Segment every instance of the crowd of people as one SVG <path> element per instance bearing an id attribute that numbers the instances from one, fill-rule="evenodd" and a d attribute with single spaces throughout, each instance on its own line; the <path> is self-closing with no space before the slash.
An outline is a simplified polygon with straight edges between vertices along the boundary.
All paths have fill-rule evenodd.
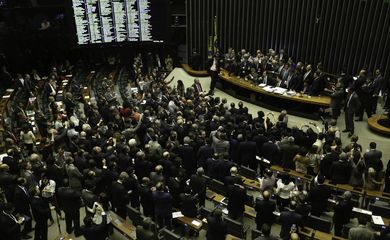
<path id="1" fill-rule="evenodd" d="M 281 49 L 278 54 L 275 50 L 270 49 L 265 53 L 258 49 L 254 55 L 243 49 L 237 53 L 233 48 L 229 48 L 227 53 L 223 54 L 216 53 L 210 59 L 207 69 L 212 77 L 211 92 L 214 90 L 215 84 L 218 80 L 218 75 L 220 68 L 224 68 L 231 74 L 246 80 L 257 86 L 261 86 L 265 85 L 284 88 L 299 94 L 305 94 L 309 96 L 327 95 L 331 97 L 330 107 L 332 111 L 332 116 L 336 121 L 340 115 L 342 108 L 346 113 L 346 132 L 350 132 L 351 137 L 354 132 L 353 116 L 356 115 L 356 121 L 362 121 L 365 111 L 368 118 L 376 113 L 378 101 L 379 97 L 387 95 L 390 82 L 384 78 L 379 69 L 377 69 L 371 73 L 365 68 L 361 69 L 357 76 L 353 77 L 344 71 L 338 76 L 331 76 L 325 73 L 321 64 L 314 65 L 301 62 L 296 62 Z M 387 111 L 390 107 L 390 98 L 387 98 L 384 107 Z"/>
<path id="2" fill-rule="evenodd" d="M 50 114 L 40 120 L 39 128 L 26 118 L 19 119 L 17 114 L 11 116 L 13 125 L 6 121 L 4 139 L 6 144 L 0 167 L 0 187 L 2 191 L 0 218 L 0 233 L 3 239 L 31 239 L 32 218 L 35 222 L 34 239 L 48 239 L 47 228 L 54 222 L 50 205 L 54 206 L 56 215 L 66 221 L 66 232 L 78 236 L 82 235 L 87 239 L 104 239 L 111 234 L 109 210 L 113 211 L 123 218 L 127 218 L 127 205 L 140 210 L 145 217 L 142 226 L 137 227 L 137 239 L 156 239 L 157 235 L 151 223 L 153 219 L 159 229 L 166 227 L 172 229 L 172 212 L 180 210 L 185 217 L 196 218 L 200 207 L 205 205 L 207 182 L 205 176 L 222 181 L 226 190 L 228 217 L 242 222 L 247 191 L 237 170 L 242 166 L 249 167 L 261 176 L 260 191 L 254 194 L 257 228 L 263 233 L 262 239 L 274 239 L 270 235 L 271 229 L 276 220 L 273 215 L 274 210 L 280 212 L 279 222 L 282 226 L 279 237 L 283 239 L 299 239 L 298 229 L 303 226 L 303 220 L 309 213 L 320 217 L 326 209 L 327 200 L 333 192 L 323 183 L 327 178 L 335 184 L 347 184 L 368 189 L 390 192 L 390 168 L 384 169 L 381 152 L 373 141 L 369 146 L 360 146 L 357 136 L 353 136 L 350 143 L 342 143 L 339 130 L 334 120 L 324 126 L 317 126 L 312 123 L 293 127 L 288 121 L 288 112 L 282 111 L 278 117 L 259 111 L 256 116 L 252 116 L 242 102 L 230 103 L 203 90 L 198 79 L 187 89 L 179 79 L 175 88 L 165 80 L 166 74 L 154 64 L 149 70 L 139 57 L 135 59 L 132 77 L 139 91 L 120 105 L 116 100 L 106 101 L 104 97 L 95 97 L 104 100 L 89 104 L 84 98 L 73 99 L 77 94 L 68 89 L 63 100 L 64 109 L 60 109 L 55 103 L 50 104 Z M 287 169 L 315 176 L 315 186 L 309 189 L 306 185 L 292 180 L 286 175 L 277 175 L 267 168 L 259 165 L 256 156 L 269 160 L 271 165 L 280 165 Z M 207 218 L 208 228 L 206 235 L 207 239 L 225 239 L 227 228 L 221 208 L 217 207 Z M 339 235 L 343 224 L 349 223 L 351 210 L 351 193 L 345 193 L 334 210 L 335 235 Z M 350 239 L 371 239 L 374 233 L 365 226 L 367 220 L 362 218 L 359 226 L 350 230 Z M 25 91 L 28 98 L 31 93 L 25 87 L 28 80 L 18 75 L 16 91 Z M 61 82 L 67 70 L 49 76 L 48 81 Z M 85 207 L 86 216 L 80 225 L 80 207 Z M 366 231 L 368 238 L 355 237 L 360 231 Z M 54 82 L 47 90 L 56 97 Z M 27 99 L 20 103 L 20 113 L 25 110 Z M 240 75 L 246 78 L 249 73 L 240 68 Z M 298 70 L 291 64 L 287 64 L 286 69 Z M 243 55 L 245 61 L 250 61 L 245 51 Z M 149 81 L 135 81 L 144 78 L 146 74 Z M 389 228 L 379 235 L 384 238 Z M 234 72 L 232 63 L 226 65 Z M 39 132 L 39 145 L 36 137 Z"/>

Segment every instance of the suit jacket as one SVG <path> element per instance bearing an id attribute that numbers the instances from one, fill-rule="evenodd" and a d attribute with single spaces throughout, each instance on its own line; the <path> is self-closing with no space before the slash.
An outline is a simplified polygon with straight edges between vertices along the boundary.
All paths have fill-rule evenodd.
<path id="1" fill-rule="evenodd" d="M 69 179 L 69 186 L 77 189 L 81 189 L 83 176 L 75 165 L 71 164 L 65 166 L 66 171 Z"/>
<path id="2" fill-rule="evenodd" d="M 257 211 L 256 218 L 256 222 L 259 223 L 266 223 L 271 226 L 272 225 L 274 221 L 274 217 L 273 212 L 275 211 L 276 207 L 276 205 L 274 201 L 268 200 L 260 200 L 256 202 L 255 207 L 256 213 Z"/>
<path id="3" fill-rule="evenodd" d="M 153 213 L 154 207 L 154 205 L 152 192 L 150 188 L 150 186 L 147 186 L 141 185 L 139 190 L 140 194 L 140 200 L 141 204 L 143 207 L 143 209 L 150 209 Z"/>
<path id="4" fill-rule="evenodd" d="M 373 240 L 374 238 L 374 232 L 370 230 L 365 226 L 360 225 L 356 227 L 354 227 L 349 230 L 348 239 L 353 240 Z"/>
<path id="5" fill-rule="evenodd" d="M 40 197 L 33 197 L 31 200 L 31 207 L 33 215 L 35 221 L 40 223 L 48 220 L 50 215 L 50 208 L 48 202 Z"/>
<path id="6" fill-rule="evenodd" d="M 356 92 L 349 93 L 346 99 L 345 107 L 345 111 L 347 111 L 351 113 L 355 113 L 360 110 L 361 103 L 358 96 Z"/>
<path id="7" fill-rule="evenodd" d="M 337 184 L 346 184 L 350 181 L 349 180 L 351 174 L 352 168 L 350 163 L 346 161 L 337 161 L 333 162 L 330 168 L 330 180 Z"/>
<path id="8" fill-rule="evenodd" d="M 145 229 L 141 226 L 137 226 L 136 229 L 136 234 L 137 240 L 158 240 L 158 239 L 154 232 L 148 229 Z"/>
<path id="9" fill-rule="evenodd" d="M 378 150 L 374 149 L 364 153 L 364 159 L 366 167 L 366 169 L 370 168 L 370 167 L 374 168 L 377 173 L 383 169 L 383 163 L 381 159 L 382 157 L 382 152 Z"/>
<path id="10" fill-rule="evenodd" d="M 82 197 L 84 204 L 85 202 L 85 206 L 91 208 L 91 209 L 93 208 L 93 204 L 98 201 L 98 195 L 97 197 L 94 193 L 84 189 L 83 191 L 82 189 L 81 196 Z"/>
<path id="11" fill-rule="evenodd" d="M 177 153 L 182 159 L 182 165 L 185 170 L 186 170 L 187 174 L 191 174 L 195 173 L 197 165 L 197 162 L 195 157 L 195 153 L 193 147 L 189 145 L 182 145 L 177 148 Z"/>
<path id="12" fill-rule="evenodd" d="M 207 185 L 206 179 L 201 176 L 197 175 L 193 174 L 195 175 L 192 175 L 190 180 L 189 185 L 194 193 L 198 194 L 199 202 L 202 205 L 204 205 L 206 195 L 206 191 Z"/>
<path id="13" fill-rule="evenodd" d="M 70 187 L 59 187 L 57 191 L 57 196 L 58 202 L 60 207 L 65 213 L 78 212 L 81 206 L 81 194 L 74 189 Z"/>
<path id="14" fill-rule="evenodd" d="M 343 200 L 334 207 L 334 209 L 333 222 L 337 224 L 346 224 L 350 222 L 351 215 L 353 206 L 352 205 L 351 201 L 347 201 Z"/>
<path id="15" fill-rule="evenodd" d="M 198 209 L 197 208 L 198 201 L 197 196 L 189 195 L 182 193 L 180 194 L 181 204 L 181 211 L 183 215 L 187 217 L 194 218 L 197 216 Z"/>
<path id="16" fill-rule="evenodd" d="M 276 144 L 269 142 L 265 142 L 262 147 L 260 151 L 260 155 L 271 162 L 273 164 L 279 163 L 279 155 L 280 153 L 278 148 Z"/>
<path id="17" fill-rule="evenodd" d="M 300 147 L 294 144 L 287 143 L 281 145 L 280 148 L 281 157 L 282 165 L 284 168 L 295 169 L 293 159 L 298 152 Z"/>
<path id="18" fill-rule="evenodd" d="M 330 106 L 332 109 L 342 109 L 344 97 L 344 89 L 340 88 L 342 89 L 335 90 L 331 95 L 331 99 Z"/>
<path id="19" fill-rule="evenodd" d="M 21 238 L 21 228 L 19 224 L 15 222 L 12 218 L 5 214 L 1 211 L 0 214 L 0 237 L 1 235 L 2 239 L 13 240 L 20 240 Z"/>
<path id="20" fill-rule="evenodd" d="M 128 192 L 124 185 L 116 181 L 112 183 L 111 188 L 111 201 L 114 208 L 120 208 L 124 209 L 128 203 L 129 201 L 129 197 Z"/>
<path id="21" fill-rule="evenodd" d="M 153 191 L 153 197 L 155 209 L 155 212 L 156 216 L 168 216 L 172 214 L 172 195 L 168 192 L 159 191 L 155 191 L 154 193 Z"/>
<path id="22" fill-rule="evenodd" d="M 214 148 L 207 144 L 208 145 L 201 146 L 198 151 L 197 153 L 198 165 L 204 167 L 205 167 L 205 163 L 207 159 L 213 157 L 214 152 Z"/>
<path id="23" fill-rule="evenodd" d="M 281 212 L 279 220 L 280 220 L 281 224 L 280 238 L 281 238 L 284 240 L 290 239 L 290 235 L 289 233 L 292 225 L 294 224 L 298 226 L 302 226 L 302 216 L 299 214 L 294 212 L 288 211 L 283 211 L 285 212 Z"/>
<path id="24" fill-rule="evenodd" d="M 82 226 L 80 229 L 80 234 L 83 235 L 86 240 L 105 240 L 108 234 L 107 225 L 107 215 L 103 215 L 102 218 L 103 219 L 101 224 L 98 225 L 94 224 L 90 225 L 92 226 Z"/>
<path id="25" fill-rule="evenodd" d="M 30 209 L 30 197 L 27 191 L 26 187 L 24 192 L 20 186 L 16 186 L 15 188 L 14 195 L 14 200 L 15 210 L 17 213 L 29 216 L 31 216 Z"/>
<path id="26" fill-rule="evenodd" d="M 329 196 L 330 198 L 331 193 L 331 189 L 329 188 L 325 185 L 318 185 L 312 189 L 309 193 L 308 197 L 308 201 L 311 205 L 311 210 L 312 214 L 316 216 L 320 216 L 322 212 L 326 209 L 328 201 Z"/>
<path id="27" fill-rule="evenodd" d="M 217 219 L 213 216 L 208 216 L 207 219 L 207 223 L 208 227 L 206 235 L 206 238 L 209 240 L 225 240 L 227 233 L 227 227 L 226 223 L 222 220 Z"/>
<path id="28" fill-rule="evenodd" d="M 238 149 L 239 154 L 240 158 L 240 162 L 245 165 L 256 163 L 257 146 L 255 142 L 251 141 L 244 141 L 239 144 Z"/>
<path id="29" fill-rule="evenodd" d="M 231 186 L 227 186 L 227 190 L 228 204 L 227 208 L 229 212 L 235 215 L 242 215 L 244 211 L 245 207 L 246 197 L 246 190 L 244 187 L 235 185 L 229 185 Z"/>

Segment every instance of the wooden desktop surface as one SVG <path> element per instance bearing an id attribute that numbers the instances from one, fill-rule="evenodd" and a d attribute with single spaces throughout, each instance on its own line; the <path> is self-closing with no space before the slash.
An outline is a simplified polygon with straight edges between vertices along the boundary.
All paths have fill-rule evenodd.
<path id="1" fill-rule="evenodd" d="M 383 115 L 374 115 L 368 119 L 368 125 L 372 130 L 386 135 L 390 135 L 390 129 L 383 126 L 378 123 L 378 120 L 385 119 L 387 119 L 387 116 Z"/>
<path id="2" fill-rule="evenodd" d="M 119 216 L 115 213 L 116 212 L 111 211 L 109 213 L 112 220 L 111 223 L 115 229 L 116 229 L 120 232 L 127 238 L 131 240 L 136 240 L 136 227 L 131 224 L 130 223 Z"/>
<path id="3" fill-rule="evenodd" d="M 222 69 L 219 76 L 221 80 L 225 81 L 245 89 L 255 92 L 283 99 L 314 105 L 325 107 L 329 107 L 330 105 L 330 97 L 326 96 L 310 96 L 312 97 L 305 96 L 299 97 L 301 96 L 291 96 L 273 93 L 265 91 L 262 87 L 258 86 L 255 85 L 236 76 L 229 76 L 229 72 L 226 70 Z"/>
<path id="4" fill-rule="evenodd" d="M 195 70 L 190 66 L 187 64 L 181 64 L 182 67 L 189 75 L 197 77 L 205 77 L 209 75 L 209 73 L 205 70 Z"/>

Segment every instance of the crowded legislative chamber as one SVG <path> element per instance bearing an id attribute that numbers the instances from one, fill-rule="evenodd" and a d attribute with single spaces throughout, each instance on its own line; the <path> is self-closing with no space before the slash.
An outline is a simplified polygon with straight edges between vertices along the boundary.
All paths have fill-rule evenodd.
<path id="1" fill-rule="evenodd" d="M 390 240 L 390 0 L 0 0 L 0 240 L 34 239 L 39 240 L 131 240 L 178 239 L 319 240 Z"/>

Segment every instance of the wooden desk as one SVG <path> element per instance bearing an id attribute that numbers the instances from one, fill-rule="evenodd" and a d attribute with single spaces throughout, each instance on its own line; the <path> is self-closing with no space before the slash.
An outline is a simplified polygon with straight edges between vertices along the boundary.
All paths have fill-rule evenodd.
<path id="1" fill-rule="evenodd" d="M 194 218 L 192 218 L 184 216 L 182 217 L 175 218 L 176 220 L 182 224 L 189 226 L 189 227 L 198 232 L 202 229 L 203 225 L 203 222 L 201 220 Z M 201 223 L 197 225 L 192 222 L 195 221 L 199 223 Z"/>
<path id="2" fill-rule="evenodd" d="M 297 102 L 309 104 L 324 107 L 329 107 L 330 105 L 330 97 L 326 96 L 314 96 L 310 97 L 306 96 L 301 97 L 297 96 L 291 96 L 273 93 L 265 91 L 262 87 L 258 86 L 255 85 L 236 76 L 229 76 L 229 72 L 226 70 L 222 69 L 219 76 L 221 80 L 228 82 L 242 88 L 261 94 L 279 98 Z"/>
<path id="3" fill-rule="evenodd" d="M 312 181 L 314 177 L 309 175 L 305 175 L 305 174 L 294 171 L 295 170 L 288 169 L 288 173 L 283 167 L 276 165 L 272 165 L 270 169 L 273 171 L 279 172 L 280 173 L 284 173 L 289 175 L 295 178 L 298 178 L 308 182 L 310 182 Z"/>
<path id="4" fill-rule="evenodd" d="M 189 75 L 197 77 L 205 77 L 209 76 L 209 73 L 205 70 L 196 70 L 192 69 L 192 67 L 187 64 L 181 64 L 182 67 Z"/>
<path id="5" fill-rule="evenodd" d="M 247 178 L 241 175 L 240 174 L 241 179 L 242 177 L 243 183 L 248 189 L 255 190 L 260 190 L 260 184 L 258 180 L 255 180 Z"/>
<path id="6" fill-rule="evenodd" d="M 376 198 L 383 199 L 389 201 L 390 201 L 390 194 L 386 194 L 386 192 L 384 196 L 382 191 L 380 191 L 368 190 L 364 189 L 365 192 L 367 197 L 372 198 Z"/>
<path id="7" fill-rule="evenodd" d="M 368 124 L 369 128 L 376 132 L 387 135 L 390 135 L 390 128 L 387 128 L 383 126 L 378 123 L 378 120 L 385 119 L 387 119 L 387 116 L 383 115 L 374 115 L 368 119 Z"/>
<path id="8" fill-rule="evenodd" d="M 318 240 L 345 240 L 344 238 L 338 237 L 334 235 L 327 233 L 316 230 L 315 231 L 314 238 Z"/>
<path id="9" fill-rule="evenodd" d="M 238 238 L 230 234 L 227 234 L 225 240 L 239 240 L 242 238 Z"/>
<path id="10" fill-rule="evenodd" d="M 207 191 L 211 193 L 210 197 L 208 199 L 220 204 L 225 197 L 225 196 L 219 194 L 212 191 L 213 190 L 208 189 Z M 253 207 L 252 207 L 245 205 L 244 215 L 246 216 L 254 219 L 256 216 L 256 212 Z"/>
<path id="11" fill-rule="evenodd" d="M 122 218 L 112 211 L 110 211 L 109 214 L 112 220 L 111 223 L 115 229 L 116 229 L 121 233 L 128 239 L 132 240 L 136 240 L 136 227 L 131 224 Z"/>

